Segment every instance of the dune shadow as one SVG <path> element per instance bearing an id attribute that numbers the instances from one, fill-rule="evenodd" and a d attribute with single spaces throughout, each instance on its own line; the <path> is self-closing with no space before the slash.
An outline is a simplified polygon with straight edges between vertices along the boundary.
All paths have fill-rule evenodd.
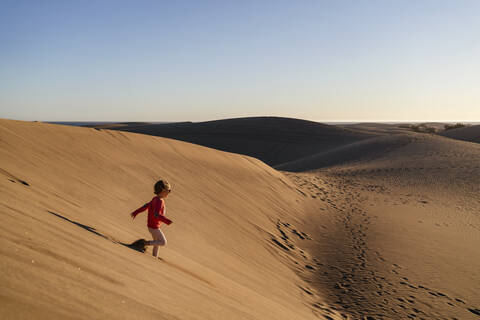
<path id="1" fill-rule="evenodd" d="M 96 231 L 96 229 L 92 227 L 85 225 L 69 219 L 59 214 L 55 213 L 51 211 L 46 211 L 49 213 L 59 218 L 69 222 L 77 226 L 94 234 L 103 238 L 110 240 L 108 237 Z"/>
<path id="2" fill-rule="evenodd" d="M 89 232 L 117 244 L 119 244 L 134 250 L 139 251 L 135 246 L 132 246 L 133 244 L 126 243 L 118 241 L 111 237 L 103 234 L 97 231 L 94 227 L 88 226 L 72 220 L 61 215 L 57 213 L 50 211 L 47 210 L 47 212 L 59 218 L 75 225 Z"/>

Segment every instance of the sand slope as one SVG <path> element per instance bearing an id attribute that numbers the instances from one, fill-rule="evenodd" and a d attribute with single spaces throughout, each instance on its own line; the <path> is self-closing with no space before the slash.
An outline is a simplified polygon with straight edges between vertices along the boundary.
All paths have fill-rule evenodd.
<path id="1" fill-rule="evenodd" d="M 309 241 L 301 230 L 304 209 L 301 201 L 303 197 L 285 177 L 258 160 L 173 140 L 123 132 L 4 120 L 0 120 L 0 186 L 1 190 L 0 207 L 1 230 L 0 245 L 0 319 L 313 319 L 323 314 L 337 319 L 336 312 L 321 301 L 321 295 L 302 281 L 290 267 L 300 259 L 299 244 Z M 160 177 L 166 178 L 175 186 L 167 201 L 168 215 L 175 223 L 163 228 L 169 245 L 161 251 L 161 262 L 121 245 L 148 235 L 145 212 L 132 223 L 129 213 L 152 198 L 152 185 Z M 292 229 L 286 234 L 279 233 L 279 223 L 288 224 Z M 291 235 L 288 250 L 282 242 L 283 235 Z M 324 311 L 311 307 L 315 303 L 323 305 Z"/>
<path id="2" fill-rule="evenodd" d="M 143 125 L 133 125 L 114 127 L 112 129 L 177 139 L 225 151 L 248 155 L 259 159 L 272 166 L 295 160 L 324 151 L 371 137 L 376 134 L 368 132 L 359 132 L 305 120 L 275 117 L 255 117 L 251 118 L 240 118 L 194 123 L 187 122 L 182 123 Z"/>

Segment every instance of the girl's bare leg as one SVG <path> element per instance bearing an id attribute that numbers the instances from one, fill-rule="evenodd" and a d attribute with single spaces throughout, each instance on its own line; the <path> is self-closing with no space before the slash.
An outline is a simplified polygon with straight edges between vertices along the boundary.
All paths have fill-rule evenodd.
<path id="1" fill-rule="evenodd" d="M 167 241 L 164 234 L 163 233 L 160 229 L 155 229 L 149 228 L 149 232 L 151 233 L 153 240 L 154 241 L 146 241 L 146 245 L 153 245 L 153 251 L 152 253 L 155 258 L 158 258 L 158 252 L 159 246 L 165 246 L 167 243 Z"/>

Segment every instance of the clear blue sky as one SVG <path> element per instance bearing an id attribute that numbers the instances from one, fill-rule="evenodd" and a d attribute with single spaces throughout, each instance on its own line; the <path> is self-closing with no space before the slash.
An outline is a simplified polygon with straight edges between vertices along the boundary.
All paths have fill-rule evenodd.
<path id="1" fill-rule="evenodd" d="M 248 116 L 273 115 L 324 121 L 452 120 L 480 121 L 480 1 L 445 0 L 313 1 L 229 1 L 124 1 L 120 0 L 78 1 L 2 1 L 0 7 L 0 117 L 20 120 L 121 121 L 195 121 Z"/>

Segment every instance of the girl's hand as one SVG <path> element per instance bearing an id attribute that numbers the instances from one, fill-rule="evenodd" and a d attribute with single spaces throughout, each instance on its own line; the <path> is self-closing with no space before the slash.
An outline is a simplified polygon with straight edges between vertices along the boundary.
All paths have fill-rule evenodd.
<path id="1" fill-rule="evenodd" d="M 133 213 L 130 214 L 132 218 L 132 220 L 135 219 L 136 215 Z"/>

